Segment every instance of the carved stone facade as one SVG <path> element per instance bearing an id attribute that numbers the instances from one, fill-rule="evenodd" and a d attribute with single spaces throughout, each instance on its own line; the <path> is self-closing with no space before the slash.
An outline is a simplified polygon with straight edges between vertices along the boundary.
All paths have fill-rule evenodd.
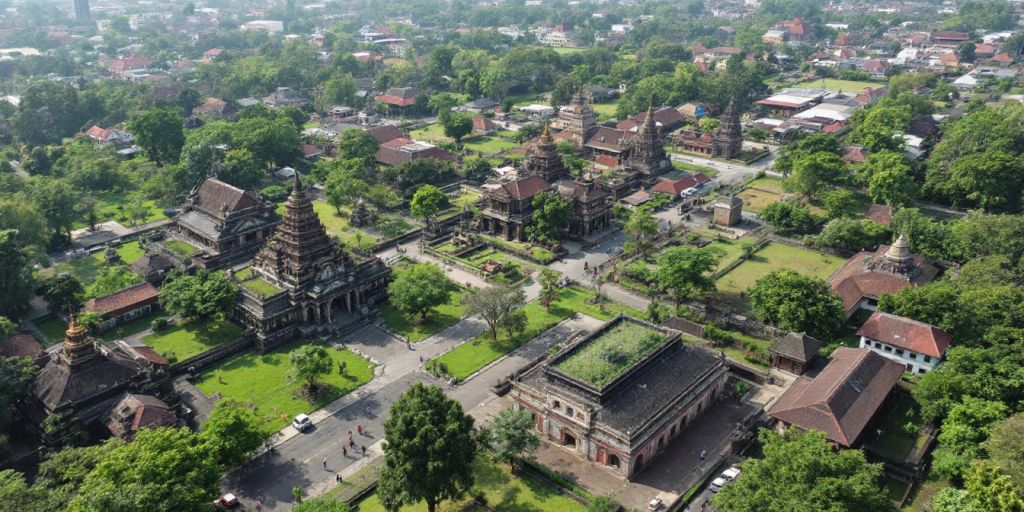
<path id="1" fill-rule="evenodd" d="M 717 158 L 731 159 L 738 158 L 742 152 L 742 128 L 740 122 L 740 114 L 737 110 L 733 101 L 730 101 L 722 117 L 718 128 L 715 132 L 711 152 L 711 156 Z"/>
<path id="2" fill-rule="evenodd" d="M 262 279 L 280 291 L 269 295 L 262 295 L 242 286 L 235 316 L 255 333 L 257 346 L 266 351 L 299 335 L 315 332 L 329 332 L 368 314 L 369 308 L 384 298 L 392 271 L 377 257 L 357 262 L 329 237 L 313 209 L 312 203 L 296 175 L 293 190 L 285 205 L 284 215 L 274 232 L 257 254 L 250 268 L 254 279 Z"/>
<path id="3" fill-rule="evenodd" d="M 559 128 L 569 134 L 568 138 L 582 148 L 586 142 L 594 133 L 597 129 L 596 114 L 591 105 L 591 100 L 589 93 L 585 95 L 576 92 L 572 97 L 568 106 L 560 111 L 558 118 Z"/>
<path id="4" fill-rule="evenodd" d="M 664 147 L 664 143 L 660 129 L 656 123 L 653 105 L 651 105 L 643 122 L 637 129 L 636 135 L 632 139 L 629 146 L 629 150 L 625 165 L 627 169 L 640 174 L 644 179 L 659 175 L 669 170 L 673 167 Z"/>

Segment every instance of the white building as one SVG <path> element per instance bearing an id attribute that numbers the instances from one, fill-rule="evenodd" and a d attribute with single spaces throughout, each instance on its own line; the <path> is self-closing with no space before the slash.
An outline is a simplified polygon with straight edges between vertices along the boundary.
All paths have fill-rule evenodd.
<path id="1" fill-rule="evenodd" d="M 904 364 L 907 372 L 914 374 L 923 374 L 934 369 L 942 359 L 952 340 L 950 334 L 932 325 L 907 318 L 876 311 L 856 333 L 860 338 L 860 347 L 871 350 L 885 357 Z"/>
<path id="2" fill-rule="evenodd" d="M 282 21 L 266 20 L 254 20 L 243 24 L 240 27 L 241 30 L 264 30 L 270 33 L 280 33 L 284 30 Z"/>

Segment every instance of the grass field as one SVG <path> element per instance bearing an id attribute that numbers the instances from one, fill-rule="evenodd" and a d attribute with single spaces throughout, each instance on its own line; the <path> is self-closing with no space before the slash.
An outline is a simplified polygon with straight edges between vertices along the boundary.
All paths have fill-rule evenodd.
<path id="1" fill-rule="evenodd" d="M 737 196 L 744 200 L 743 209 L 757 213 L 765 207 L 770 204 L 779 201 L 783 200 L 782 180 L 774 178 L 765 177 L 755 180 L 747 185 Z"/>
<path id="2" fill-rule="evenodd" d="M 423 340 L 458 322 L 463 316 L 465 308 L 462 302 L 462 292 L 453 292 L 449 303 L 435 308 L 422 323 L 414 324 L 404 315 L 392 307 L 390 303 L 384 303 L 380 309 L 385 325 L 389 330 L 406 338 L 415 343 Z"/>
<path id="3" fill-rule="evenodd" d="M 151 325 L 154 315 L 148 315 L 132 320 L 125 324 L 120 325 L 99 335 L 100 338 L 106 341 L 112 341 L 133 335 L 148 329 Z"/>
<path id="4" fill-rule="evenodd" d="M 142 341 L 164 357 L 169 359 L 173 357 L 178 361 L 182 361 L 211 349 L 216 346 L 239 337 L 243 331 L 241 327 L 225 319 L 212 319 L 194 320 L 169 326 L 167 330 L 145 336 Z"/>
<path id="5" fill-rule="evenodd" d="M 164 247 L 180 257 L 185 257 L 190 256 L 200 250 L 192 244 L 179 240 L 168 240 L 163 242 Z"/>
<path id="6" fill-rule="evenodd" d="M 416 140 L 441 143 L 449 142 L 453 142 L 453 139 L 445 135 L 443 126 L 439 123 L 433 123 L 425 127 L 410 131 L 410 137 Z"/>
<path id="7" fill-rule="evenodd" d="M 664 335 L 644 325 L 620 321 L 612 328 L 602 333 L 580 349 L 576 350 L 557 364 L 557 368 L 569 375 L 600 388 L 614 380 L 628 368 L 635 364 L 657 347 L 666 339 Z"/>
<path id="8" fill-rule="evenodd" d="M 55 316 L 49 315 L 33 322 L 37 327 L 45 336 L 45 340 L 37 340 L 45 347 L 60 342 L 63 338 L 66 325 Z"/>
<path id="9" fill-rule="evenodd" d="M 719 260 L 716 271 L 720 271 L 739 258 L 742 253 L 743 244 L 754 243 L 755 239 L 749 237 L 745 237 L 737 240 L 730 240 L 726 239 L 718 240 L 714 240 L 705 247 L 719 256 Z"/>
<path id="10" fill-rule="evenodd" d="M 530 302 L 522 309 L 527 313 L 528 325 L 522 333 L 509 337 L 507 331 L 499 330 L 497 340 L 492 340 L 490 332 L 486 331 L 472 340 L 463 344 L 451 351 L 431 361 L 444 364 L 452 376 L 463 379 L 557 324 L 576 311 L 602 320 L 608 320 L 620 312 L 625 312 L 636 316 L 641 314 L 639 311 L 616 303 L 606 303 L 603 312 L 599 306 L 586 302 L 592 299 L 593 293 L 586 289 L 576 287 L 564 288 L 560 297 L 553 303 L 550 309 L 546 309 L 537 301 Z"/>
<path id="11" fill-rule="evenodd" d="M 769 243 L 754 255 L 729 272 L 719 278 L 716 282 L 718 293 L 722 298 L 734 303 L 746 302 L 739 295 L 754 285 L 757 280 L 775 270 L 790 269 L 803 274 L 824 279 L 843 264 L 844 260 L 838 257 L 777 243 Z"/>
<path id="12" fill-rule="evenodd" d="M 683 170 L 689 172 L 695 173 L 699 172 L 713 179 L 717 175 L 718 171 L 713 168 L 686 162 L 673 161 L 673 166 L 677 169 Z"/>
<path id="13" fill-rule="evenodd" d="M 265 417 L 269 428 L 275 430 L 287 425 L 296 414 L 312 412 L 372 379 L 373 366 L 360 356 L 346 349 L 338 350 L 328 347 L 334 370 L 319 380 L 325 391 L 312 403 L 300 395 L 302 384 L 290 382 L 288 375 L 291 366 L 288 361 L 288 354 L 310 341 L 298 340 L 267 354 L 246 352 L 230 358 L 216 368 L 201 375 L 197 385 L 202 392 L 209 396 L 220 393 L 221 397 L 255 404 L 259 413 Z M 339 362 L 345 362 L 346 372 L 343 376 L 337 370 Z"/>
<path id="14" fill-rule="evenodd" d="M 474 512 L 488 510 L 499 512 L 584 512 L 586 507 L 561 494 L 547 484 L 528 475 L 511 473 L 507 464 L 496 462 L 486 455 L 480 455 L 474 464 L 473 471 L 475 481 L 473 486 L 462 500 L 445 500 L 436 507 L 439 512 Z M 359 512 L 385 512 L 383 507 L 375 493 L 358 504 L 355 510 Z M 425 512 L 427 508 L 424 501 L 415 505 L 402 507 L 400 512 Z M 485 510 L 472 502 L 472 496 L 483 493 L 489 508 Z"/>
<path id="15" fill-rule="evenodd" d="M 470 139 L 464 139 L 463 144 L 465 148 L 483 153 L 489 155 L 499 153 L 503 151 L 516 148 L 518 144 L 508 141 L 503 140 L 497 137 L 489 136 L 480 136 Z"/>
<path id="16" fill-rule="evenodd" d="M 114 220 L 129 228 L 129 219 L 122 209 L 128 196 L 122 193 L 107 192 L 96 195 L 96 203 L 95 210 L 98 223 Z M 165 219 L 167 218 L 162 209 L 157 205 L 155 200 L 147 200 L 143 202 L 148 211 L 147 215 L 140 223 L 147 223 Z M 72 228 L 77 229 L 88 227 L 87 219 L 81 218 L 73 223 Z"/>
<path id="17" fill-rule="evenodd" d="M 592 104 L 593 109 L 601 121 L 617 117 L 616 116 L 618 101 L 606 102 Z"/>
<path id="18" fill-rule="evenodd" d="M 875 88 L 884 86 L 886 84 L 874 82 L 857 81 L 841 80 L 828 78 L 800 82 L 793 87 L 811 88 L 824 89 L 835 92 L 841 91 L 845 93 L 854 94 L 860 93 L 866 88 Z"/>

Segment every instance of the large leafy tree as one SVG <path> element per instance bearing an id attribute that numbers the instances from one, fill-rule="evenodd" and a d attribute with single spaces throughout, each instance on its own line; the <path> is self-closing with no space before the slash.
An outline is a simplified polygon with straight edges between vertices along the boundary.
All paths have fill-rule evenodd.
<path id="1" fill-rule="evenodd" d="M 381 474 L 378 493 L 383 499 L 386 508 L 394 510 L 401 506 L 425 501 L 429 512 L 434 512 L 439 502 L 446 499 L 456 499 L 464 495 L 473 483 L 472 465 L 477 450 L 473 435 L 473 419 L 465 413 L 458 402 L 447 397 L 439 387 L 417 383 L 400 397 L 392 406 L 385 422 L 385 467 Z"/>
<path id="2" fill-rule="evenodd" d="M 27 393 L 38 371 L 37 367 L 30 358 L 12 357 L 0 357 L 0 400 L 10 406 L 0 408 L 0 427 L 6 426 L 11 419 L 14 412 L 12 405 L 16 399 Z"/>
<path id="3" fill-rule="evenodd" d="M 515 460 L 537 449 L 540 445 L 540 441 L 534 430 L 535 426 L 530 414 L 525 410 L 508 408 L 501 410 L 488 427 L 487 434 L 488 443 L 496 458 L 507 461 L 514 470 Z"/>
<path id="4" fill-rule="evenodd" d="M 228 150 L 224 155 L 217 173 L 218 179 L 234 186 L 244 189 L 255 189 L 265 175 L 261 163 L 253 153 L 247 149 L 241 148 Z"/>
<path id="5" fill-rule="evenodd" d="M 541 287 L 539 298 L 539 302 L 548 310 L 553 303 L 559 296 L 561 284 L 561 275 L 559 272 L 549 268 L 543 268 L 539 280 Z"/>
<path id="6" fill-rule="evenodd" d="M 811 213 L 810 209 L 791 201 L 778 201 L 769 204 L 761 211 L 760 216 L 763 220 L 769 223 L 779 232 L 785 234 L 804 234 L 814 231 L 820 221 Z"/>
<path id="7" fill-rule="evenodd" d="M 112 438 L 100 444 L 81 447 L 66 447 L 50 454 L 40 466 L 33 488 L 42 499 L 44 495 L 46 508 L 39 510 L 65 510 L 68 504 L 78 492 L 87 475 L 111 453 L 124 445 L 124 441 L 117 438 Z"/>
<path id="8" fill-rule="evenodd" d="M 11 317 L 21 310 L 26 307 L 33 287 L 33 280 L 29 263 L 29 255 L 23 243 L 19 241 L 17 231 L 3 230 L 0 234 L 0 288 L 3 292 L 0 296 L 0 315 Z"/>
<path id="9" fill-rule="evenodd" d="M 79 217 L 75 207 L 81 193 L 72 187 L 64 180 L 46 177 L 41 177 L 33 180 L 29 185 L 28 195 L 32 203 L 44 217 L 48 226 L 53 232 L 54 238 L 70 239 L 70 232 L 73 224 Z"/>
<path id="10" fill-rule="evenodd" d="M 1007 408 L 1003 403 L 967 396 L 962 402 L 952 407 L 942 425 L 938 438 L 938 445 L 933 453 L 932 469 L 934 473 L 948 479 L 959 479 L 972 461 L 982 453 L 980 443 L 988 438 L 989 430 L 993 424 L 1005 418 L 1007 413 Z"/>
<path id="11" fill-rule="evenodd" d="M 333 367 L 333 362 L 326 348 L 320 345 L 310 344 L 301 347 L 289 353 L 288 359 L 291 366 L 289 374 L 292 381 L 302 383 L 310 391 L 314 390 L 319 378 L 330 373 Z"/>
<path id="12" fill-rule="evenodd" d="M 741 475 L 732 483 L 721 490 L 713 499 L 715 508 L 724 512 L 791 512 L 795 510 L 842 512 L 875 511 L 879 512 L 894 511 L 893 505 L 878 483 L 882 471 L 881 464 L 869 464 L 860 450 L 834 450 L 822 433 L 816 431 L 800 432 L 790 429 L 781 435 L 771 430 L 762 430 L 759 435 L 763 445 L 764 458 L 760 459 L 748 459 L 743 463 Z"/>
<path id="13" fill-rule="evenodd" d="M 51 309 L 62 312 L 77 311 L 79 304 L 79 300 L 84 289 L 81 283 L 73 274 L 67 272 L 64 272 L 42 279 L 40 283 L 39 293 L 47 302 Z"/>
<path id="14" fill-rule="evenodd" d="M 48 240 L 48 228 L 46 220 L 42 213 L 30 203 L 20 199 L 0 199 L 0 230 L 17 230 L 19 239 L 27 246 L 31 247 L 36 252 L 42 252 L 46 247 Z"/>
<path id="15" fill-rule="evenodd" d="M 461 114 L 452 114 L 443 120 L 443 130 L 445 135 L 454 139 L 457 144 L 463 138 L 471 133 L 473 128 L 472 119 L 469 115 Z"/>
<path id="16" fill-rule="evenodd" d="M 169 107 L 151 109 L 143 112 L 134 117 L 128 124 L 128 128 L 139 145 L 153 161 L 159 165 L 171 162 L 176 162 L 185 143 L 185 138 L 182 118 L 179 109 Z"/>
<path id="17" fill-rule="evenodd" d="M 973 397 L 1002 404 L 1017 404 L 1024 399 L 1024 387 L 1021 383 L 1020 370 L 1024 365 L 1024 357 L 1018 347 L 1022 340 L 1020 333 L 1007 333 L 1003 339 L 989 347 L 965 347 L 953 346 L 948 350 L 943 364 L 922 376 L 917 387 L 913 391 L 914 396 L 921 405 L 922 416 L 927 420 L 942 418 L 967 397 Z"/>
<path id="18" fill-rule="evenodd" d="M 342 205 L 353 205 L 362 197 L 366 195 L 370 186 L 358 176 L 362 173 L 357 160 L 351 159 L 349 160 L 336 160 L 332 162 L 331 169 L 324 182 L 324 192 L 329 203 L 334 206 L 340 215 Z"/>
<path id="19" fill-rule="evenodd" d="M 868 182 L 868 192 L 873 202 L 896 207 L 906 206 L 915 198 L 918 186 L 909 172 L 898 169 L 890 169 L 873 173 Z"/>
<path id="20" fill-rule="evenodd" d="M 749 291 L 749 295 L 752 307 L 761 320 L 787 331 L 806 332 L 816 337 L 827 338 L 837 331 L 846 317 L 840 299 L 831 292 L 827 284 L 823 280 L 803 275 L 788 269 L 771 272 L 757 281 Z"/>
<path id="21" fill-rule="evenodd" d="M 451 295 L 457 288 L 454 282 L 445 275 L 436 265 L 429 263 L 406 265 L 395 269 L 395 278 L 389 285 L 388 290 L 389 300 L 392 306 L 405 314 L 413 316 L 420 321 L 425 320 L 430 311 L 451 301 Z"/>
<path id="22" fill-rule="evenodd" d="M 97 273 L 93 281 L 86 290 L 86 297 L 90 298 L 108 295 L 143 282 L 143 277 L 133 272 L 126 266 L 118 264 L 105 267 Z"/>
<path id="23" fill-rule="evenodd" d="M 623 227 L 623 232 L 628 236 L 628 241 L 625 247 L 628 252 L 635 252 L 645 257 L 650 251 L 654 239 L 658 234 L 658 221 L 647 211 L 643 209 L 636 209 L 630 215 Z"/>
<path id="24" fill-rule="evenodd" d="M 835 154 L 828 152 L 819 152 L 799 156 L 793 161 L 792 170 L 784 183 L 786 190 L 800 193 L 809 198 L 815 198 L 823 191 L 840 182 L 844 175 L 844 162 Z"/>
<path id="25" fill-rule="evenodd" d="M 379 148 L 379 144 L 377 140 L 373 135 L 366 131 L 358 129 L 350 129 L 343 132 L 339 137 L 339 158 L 346 159 L 357 159 L 366 167 L 372 166 L 375 161 L 375 156 Z"/>
<path id="26" fill-rule="evenodd" d="M 426 183 L 418 188 L 410 201 L 410 212 L 415 216 L 425 219 L 448 207 L 450 202 L 446 194 L 436 187 Z"/>
<path id="27" fill-rule="evenodd" d="M 176 512 L 186 512 L 205 509 L 217 494 L 221 469 L 208 445 L 197 441 L 196 435 L 186 428 L 156 428 L 140 430 L 132 442 L 118 447 L 106 456 L 86 477 L 78 493 L 67 509 L 72 512 L 89 512 L 99 510 L 162 510 Z"/>
<path id="28" fill-rule="evenodd" d="M 532 200 L 533 216 L 533 222 L 525 228 L 527 235 L 531 238 L 550 245 L 557 243 L 559 234 L 569 227 L 571 216 L 571 208 L 567 200 L 557 192 L 549 191 L 542 191 L 534 196 Z"/>
<path id="29" fill-rule="evenodd" d="M 216 453 L 220 464 L 225 467 L 231 467 L 245 461 L 249 455 L 262 445 L 264 440 L 269 433 L 264 426 L 264 420 L 256 413 L 252 407 L 232 400 L 220 400 L 215 405 L 208 419 L 203 425 L 200 436 L 203 441 L 209 444 L 212 452 Z"/>
<path id="30" fill-rule="evenodd" d="M 180 275 L 171 279 L 161 287 L 160 302 L 162 307 L 168 312 L 186 318 L 198 318 L 227 313 L 234 305 L 237 295 L 237 286 L 227 278 L 223 272 L 211 272 L 201 271 L 194 276 Z"/>
<path id="31" fill-rule="evenodd" d="M 526 301 L 525 292 L 520 288 L 509 286 L 502 283 L 488 288 L 484 288 L 467 295 L 463 298 L 466 308 L 466 316 L 480 315 L 489 327 L 493 340 L 497 341 L 497 329 L 504 324 L 507 317 L 525 305 Z"/>
<path id="32" fill-rule="evenodd" d="M 852 141 L 862 145 L 870 151 L 874 152 L 885 151 L 901 151 L 904 144 L 900 132 L 905 131 L 911 119 L 911 112 L 909 107 L 904 105 L 877 105 L 869 109 L 857 113 L 852 121 L 853 127 L 850 136 Z"/>
<path id="33" fill-rule="evenodd" d="M 803 136 L 791 143 L 784 146 L 774 164 L 775 170 L 780 172 L 784 175 L 788 175 L 792 170 L 793 163 L 796 159 L 808 154 L 823 152 L 831 153 L 838 156 L 840 154 L 841 148 L 837 141 L 833 136 L 822 133 L 816 133 Z"/>
<path id="34" fill-rule="evenodd" d="M 1024 436 L 1020 436 L 1024 429 L 1024 414 L 1017 413 L 990 426 L 988 440 L 984 442 L 983 447 L 993 462 L 1007 475 L 1018 490 L 1024 491 Z"/>
<path id="35" fill-rule="evenodd" d="M 814 238 L 814 244 L 819 247 L 841 248 L 851 251 L 857 251 L 874 248 L 888 239 L 892 236 L 886 226 L 866 219 L 838 218 L 826 224 L 819 235 Z"/>
<path id="36" fill-rule="evenodd" d="M 714 289 L 715 285 L 711 276 L 718 262 L 718 257 L 706 249 L 685 245 L 670 248 L 662 252 L 658 257 L 658 267 L 655 273 L 655 277 L 661 286 L 669 290 L 677 305 L 683 301 Z"/>

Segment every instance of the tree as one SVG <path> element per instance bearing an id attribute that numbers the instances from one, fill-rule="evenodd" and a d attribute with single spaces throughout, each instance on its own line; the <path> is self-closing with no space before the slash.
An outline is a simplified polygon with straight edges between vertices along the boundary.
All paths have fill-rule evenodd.
<path id="1" fill-rule="evenodd" d="M 670 290 L 677 307 L 685 300 L 715 289 L 715 284 L 711 275 L 718 264 L 718 257 L 706 249 L 685 245 L 681 245 L 664 250 L 658 257 L 658 267 L 654 275 L 660 285 Z"/>
<path id="2" fill-rule="evenodd" d="M 29 357 L 0 357 L 0 399 L 6 404 L 14 404 L 16 400 L 27 393 L 35 378 L 38 368 Z M 14 411 L 13 407 L 2 407 L 0 411 L 0 427 L 5 427 L 13 417 Z"/>
<path id="3" fill-rule="evenodd" d="M 472 464 L 476 455 L 476 446 L 473 436 L 473 418 L 465 413 L 458 402 L 445 396 L 440 387 L 417 383 L 402 395 L 392 406 L 384 423 L 386 442 L 384 446 L 385 466 L 381 473 L 379 484 L 379 495 L 385 498 L 385 508 L 393 510 L 400 506 L 425 501 L 429 512 L 435 512 L 438 502 L 447 499 L 457 499 L 465 494 L 473 483 Z"/>
<path id="4" fill-rule="evenodd" d="M 70 239 L 70 233 L 72 225 L 77 219 L 76 206 L 79 193 L 63 180 L 51 178 L 39 178 L 32 181 L 29 190 L 29 196 L 32 203 L 45 218 L 47 224 L 54 233 L 54 238 L 61 238 Z"/>
<path id="5" fill-rule="evenodd" d="M 476 183 L 480 183 L 484 182 L 492 175 L 493 171 L 490 162 L 480 157 L 468 157 L 463 160 L 462 169 L 466 179 Z"/>
<path id="6" fill-rule="evenodd" d="M 778 232 L 785 234 L 805 234 L 811 232 L 817 227 L 819 220 L 814 217 L 809 209 L 791 201 L 777 201 L 768 205 L 762 209 L 760 216 L 763 220 L 771 224 Z"/>
<path id="7" fill-rule="evenodd" d="M 839 182 L 844 174 L 844 163 L 836 154 L 825 152 L 819 152 L 800 156 L 793 161 L 792 170 L 788 177 L 783 183 L 787 191 L 798 192 L 809 198 L 814 198 L 825 189 Z"/>
<path id="8" fill-rule="evenodd" d="M 334 365 L 329 353 L 322 345 L 310 344 L 301 347 L 289 353 L 288 359 L 291 366 L 289 376 L 293 382 L 302 382 L 311 394 L 315 389 L 317 381 L 320 377 L 330 374 Z"/>
<path id="9" fill-rule="evenodd" d="M 904 144 L 901 133 L 905 131 L 911 120 L 911 112 L 909 106 L 905 105 L 878 105 L 857 113 L 852 122 L 853 128 L 850 135 L 851 141 L 861 144 L 871 152 L 890 151 L 901 151 Z"/>
<path id="10" fill-rule="evenodd" d="M 414 317 L 419 321 L 425 320 L 429 312 L 436 307 L 449 303 L 453 292 L 457 290 L 456 284 L 435 265 L 430 263 L 423 263 L 397 267 L 394 272 L 394 279 L 388 286 L 389 303 L 403 313 Z"/>
<path id="11" fill-rule="evenodd" d="M 819 235 L 814 238 L 814 245 L 818 247 L 839 248 L 854 251 L 858 251 L 873 248 L 890 239 L 891 235 L 886 226 L 867 219 L 856 220 L 852 218 L 845 217 L 834 219 L 826 224 Z"/>
<path id="12" fill-rule="evenodd" d="M 774 164 L 775 170 L 786 176 L 792 171 L 793 164 L 796 159 L 808 154 L 813 154 L 821 152 L 831 153 L 838 156 L 841 152 L 841 148 L 837 141 L 833 136 L 822 133 L 815 133 L 800 137 L 791 143 L 783 146 L 777 159 Z"/>
<path id="13" fill-rule="evenodd" d="M 339 137 L 338 147 L 339 149 L 339 159 L 358 159 L 366 168 L 374 165 L 376 154 L 379 148 L 379 143 L 373 135 L 366 131 L 354 128 L 343 131 Z"/>
<path id="14" fill-rule="evenodd" d="M 27 252 L 24 246 L 17 238 L 17 231 L 3 230 L 0 233 L 0 288 L 3 292 L 0 296 L 0 315 L 11 317 L 24 308 L 28 302 L 33 286 L 33 280 Z"/>
<path id="15" fill-rule="evenodd" d="M 889 171 L 901 174 L 911 175 L 912 170 L 908 164 L 903 153 L 895 151 L 882 151 L 868 154 L 864 162 L 857 167 L 857 180 L 863 184 L 869 184 L 872 176 L 885 171 Z"/>
<path id="16" fill-rule="evenodd" d="M 201 318 L 228 312 L 234 305 L 237 295 L 237 286 L 222 272 L 211 272 L 201 271 L 194 276 L 182 275 L 171 278 L 161 287 L 160 300 L 161 305 L 167 312 L 186 318 Z"/>
<path id="17" fill-rule="evenodd" d="M 85 294 L 87 298 L 93 298 L 108 295 L 122 290 L 126 288 L 143 282 L 143 277 L 133 272 L 127 267 L 120 264 L 107 266 L 97 273 L 92 284 L 87 289 Z"/>
<path id="18" fill-rule="evenodd" d="M 641 209 L 636 209 L 630 215 L 622 229 L 629 239 L 625 247 L 628 252 L 635 252 L 644 257 L 649 253 L 653 240 L 658 234 L 658 221 L 648 211 Z"/>
<path id="19" fill-rule="evenodd" d="M 220 400 L 215 405 L 208 419 L 203 425 L 199 437 L 209 445 L 211 452 L 216 453 L 218 462 L 224 467 L 232 467 L 245 461 L 255 450 L 261 446 L 268 433 L 264 427 L 263 421 L 251 407 L 232 400 Z"/>
<path id="20" fill-rule="evenodd" d="M 715 508 L 724 512 L 788 512 L 796 510 L 825 510 L 836 512 L 879 511 L 894 511 L 893 504 L 877 483 L 883 471 L 880 464 L 869 464 L 860 450 L 834 450 L 823 433 L 816 431 L 801 432 L 791 429 L 780 435 L 773 431 L 762 429 L 759 436 L 763 444 L 764 457 L 760 459 L 746 459 L 741 476 L 720 491 L 713 499 Z"/>
<path id="21" fill-rule="evenodd" d="M 917 186 L 913 178 L 909 173 L 896 169 L 891 169 L 874 173 L 869 179 L 868 192 L 873 202 L 896 207 L 900 207 L 911 203 L 916 195 Z"/>
<path id="22" fill-rule="evenodd" d="M 975 460 L 965 474 L 964 481 L 965 488 L 978 510 L 985 512 L 1019 512 L 1024 510 L 1024 495 L 1014 485 L 1008 476 L 1002 473 L 998 466 L 989 461 Z"/>
<path id="23" fill-rule="evenodd" d="M 1017 413 L 994 424 L 989 429 L 989 436 L 982 446 L 993 462 L 998 465 L 1002 472 L 1006 474 L 1018 490 L 1024 491 L 1024 438 L 1020 434 L 1024 428 L 1024 413 Z"/>
<path id="24" fill-rule="evenodd" d="M 559 235 L 568 228 L 571 218 L 571 208 L 567 200 L 557 192 L 551 191 L 541 191 L 534 196 L 531 202 L 533 210 L 532 224 L 528 225 L 525 233 L 532 239 L 548 245 L 557 245 Z"/>
<path id="25" fill-rule="evenodd" d="M 505 316 L 500 325 L 500 327 L 505 329 L 510 339 L 519 334 L 524 333 L 528 325 L 529 319 L 527 314 L 524 310 L 520 309 L 515 311 L 514 311 Z"/>
<path id="26" fill-rule="evenodd" d="M 205 509 L 218 491 L 218 482 L 222 471 L 208 445 L 197 441 L 196 435 L 184 427 L 141 429 L 130 443 L 121 445 L 105 456 L 85 478 L 78 493 L 67 508 L 72 512 L 87 512 L 99 510 L 158 510 L 185 512 Z"/>
<path id="27" fill-rule="evenodd" d="M 982 510 L 970 494 L 965 490 L 952 487 L 948 487 L 943 489 L 931 499 L 931 512 L 988 512 Z"/>
<path id="28" fill-rule="evenodd" d="M 261 163 L 253 153 L 247 149 L 241 148 L 228 150 L 224 155 L 217 173 L 218 179 L 236 187 L 249 190 L 256 188 L 265 175 Z"/>
<path id="29" fill-rule="evenodd" d="M 450 206 L 450 202 L 446 194 L 436 187 L 430 184 L 420 185 L 410 201 L 410 211 L 413 216 L 419 217 L 425 219 Z"/>
<path id="30" fill-rule="evenodd" d="M 63 272 L 41 280 L 39 292 L 42 297 L 48 304 L 52 310 L 64 312 L 73 312 L 78 310 L 80 302 L 79 301 L 81 295 L 84 291 L 82 284 L 73 274 L 66 272 Z"/>
<path id="31" fill-rule="evenodd" d="M 35 252 L 42 252 L 46 247 L 48 240 L 48 227 L 45 217 L 29 202 L 19 199 L 0 199 L 0 230 L 17 230 L 17 237 L 24 245 L 28 246 Z"/>
<path id="32" fill-rule="evenodd" d="M 846 189 L 833 189 L 823 194 L 821 200 L 822 205 L 828 213 L 828 218 L 833 219 L 843 217 L 859 216 L 858 210 L 860 202 L 854 192 Z"/>
<path id="33" fill-rule="evenodd" d="M 144 149 L 148 157 L 158 165 L 171 162 L 176 162 L 185 143 L 185 138 L 182 118 L 179 110 L 172 108 L 155 108 L 143 112 L 134 117 L 128 124 L 128 128 L 138 145 Z"/>
<path id="34" fill-rule="evenodd" d="M 351 508 L 347 503 L 339 501 L 330 497 L 322 496 L 312 499 L 303 501 L 291 509 L 294 512 L 351 512 Z"/>
<path id="35" fill-rule="evenodd" d="M 749 291 L 750 300 L 753 309 L 761 320 L 786 331 L 804 332 L 821 339 L 827 338 L 837 332 L 846 316 L 842 303 L 838 297 L 831 293 L 827 283 L 820 279 L 803 275 L 788 269 L 784 269 L 771 272 L 757 281 Z"/>
<path id="36" fill-rule="evenodd" d="M 535 428 L 534 422 L 527 410 L 507 408 L 500 411 L 488 427 L 488 443 L 496 458 L 507 461 L 514 471 L 516 459 L 537 449 L 540 445 L 540 441 L 534 430 Z"/>
<path id="37" fill-rule="evenodd" d="M 359 160 L 334 160 L 331 165 L 332 169 L 324 181 L 324 192 L 330 205 L 335 207 L 340 216 L 342 205 L 354 205 L 359 199 L 367 194 L 369 187 L 367 183 L 358 177 L 362 172 L 357 168 Z"/>
<path id="38" fill-rule="evenodd" d="M 447 117 L 443 122 L 443 129 L 445 136 L 453 138 L 457 144 L 460 143 L 461 139 L 472 132 L 473 126 L 472 117 L 464 114 L 455 114 Z"/>
<path id="39" fill-rule="evenodd" d="M 944 421 L 938 437 L 938 444 L 933 454 L 932 468 L 936 474 L 948 479 L 957 479 L 966 471 L 970 464 L 981 452 L 980 443 L 987 439 L 989 428 L 995 423 L 1005 418 L 1007 413 L 1007 407 L 1001 403 L 969 396 L 965 396 L 962 402 L 952 407 Z"/>
<path id="40" fill-rule="evenodd" d="M 480 315 L 487 324 L 492 334 L 492 340 L 497 341 L 497 330 L 502 324 L 506 317 L 514 311 L 524 306 L 526 302 L 525 292 L 521 289 L 504 284 L 499 284 L 494 286 L 478 290 L 464 297 L 464 301 L 466 308 L 466 316 Z"/>
<path id="41" fill-rule="evenodd" d="M 960 61 L 970 63 L 975 61 L 976 57 L 976 44 L 972 41 L 964 41 L 957 46 L 956 52 L 960 59 Z"/>
<path id="42" fill-rule="evenodd" d="M 559 297 L 561 285 L 561 276 L 559 272 L 549 268 L 542 269 L 539 281 L 541 288 L 539 299 L 540 304 L 549 310 L 554 301 Z"/>

